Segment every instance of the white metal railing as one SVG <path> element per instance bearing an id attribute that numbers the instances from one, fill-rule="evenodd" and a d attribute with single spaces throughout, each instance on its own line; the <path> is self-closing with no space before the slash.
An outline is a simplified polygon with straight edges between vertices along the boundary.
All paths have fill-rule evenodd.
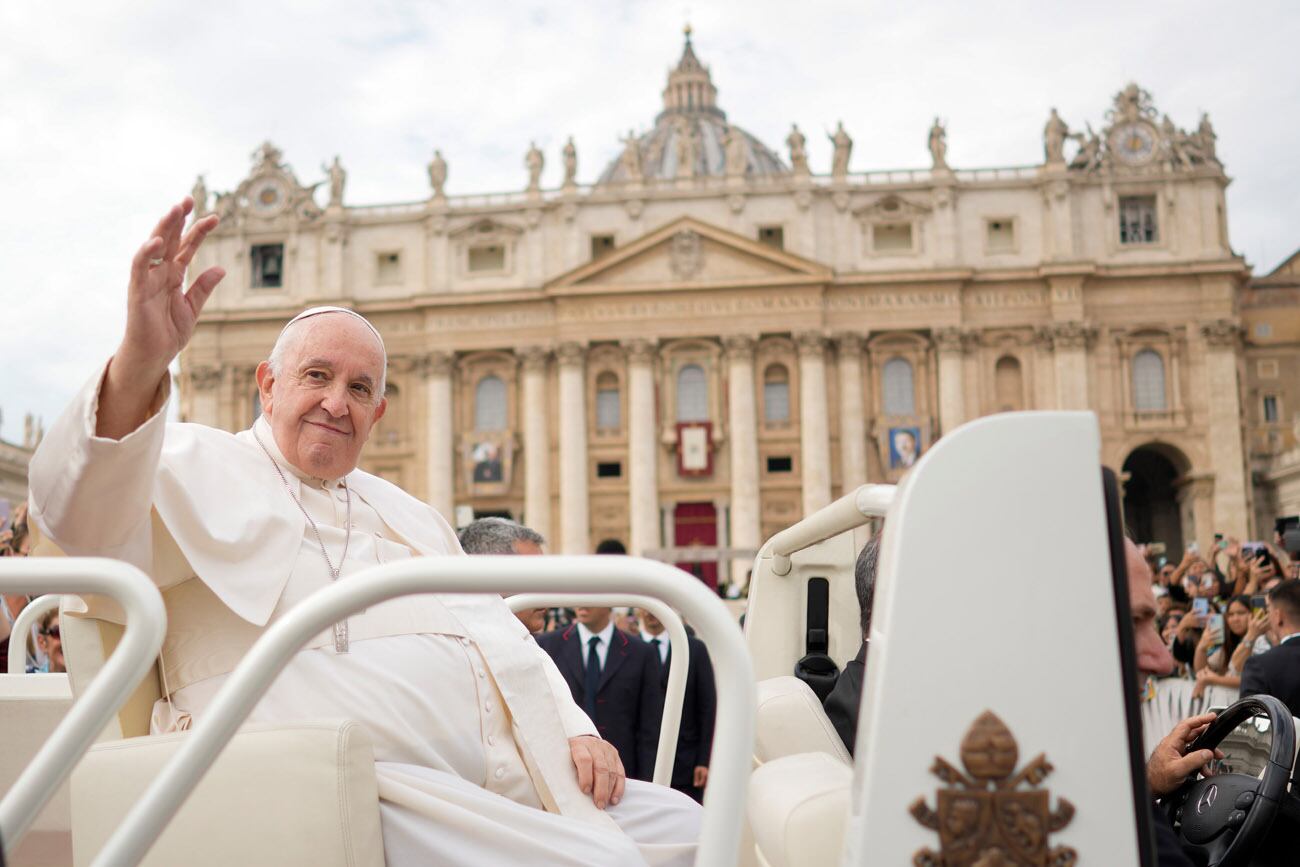
<path id="1" fill-rule="evenodd" d="M 795 553 L 865 523 L 862 518 L 883 517 L 894 498 L 896 486 L 883 484 L 867 484 L 860 487 L 794 525 L 776 534 L 770 541 L 772 556 L 772 573 L 778 575 L 788 575 L 792 568 L 790 557 Z"/>
<path id="2" fill-rule="evenodd" d="M 671 652 L 668 679 L 652 782 L 665 786 L 671 786 L 677 739 L 679 734 L 689 662 L 689 643 L 683 622 L 677 612 L 653 597 L 621 594 L 534 594 L 513 595 L 505 601 L 514 612 L 532 608 L 592 606 L 604 607 L 631 606 L 645 609 L 662 622 L 669 637 Z"/>
<path id="3" fill-rule="evenodd" d="M 717 683 L 717 730 L 726 734 L 714 744 L 696 864 L 712 867 L 734 866 L 738 855 L 755 728 L 756 690 L 752 666 L 742 636 L 724 605 L 705 585 L 669 565 L 637 558 L 614 556 L 556 556 L 528 557 L 484 555 L 466 558 L 418 558 L 370 568 L 309 597 L 268 628 L 229 677 L 183 746 L 148 787 L 94 861 L 94 867 L 129 867 L 139 862 L 292 656 L 313 636 L 354 612 L 399 596 L 420 593 L 544 592 L 573 594 L 612 593 L 654 596 L 688 616 L 712 654 Z"/>
<path id="4" fill-rule="evenodd" d="M 26 653 L 27 641 L 31 636 L 31 629 L 45 613 L 59 606 L 61 594 L 46 594 L 31 601 L 22 609 L 12 626 L 7 670 L 8 674 L 26 674 Z M 22 639 L 15 654 L 15 638 Z"/>
<path id="5" fill-rule="evenodd" d="M 149 578 L 136 568 L 123 562 L 101 558 L 57 558 L 0 558 L 0 592 L 31 592 L 105 595 L 119 602 L 126 617 L 126 629 L 119 645 L 90 684 L 0 802 L 0 839 L 7 857 L 15 850 L 34 819 L 71 773 L 75 765 L 153 665 L 159 653 L 166 630 L 166 614 L 160 594 Z"/>

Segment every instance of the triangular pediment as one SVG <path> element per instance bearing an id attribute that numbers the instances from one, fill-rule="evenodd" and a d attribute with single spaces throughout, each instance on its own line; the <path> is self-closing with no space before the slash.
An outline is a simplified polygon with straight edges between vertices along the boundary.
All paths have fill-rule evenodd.
<path id="1" fill-rule="evenodd" d="M 690 217 L 681 217 L 601 257 L 551 280 L 546 289 L 553 293 L 632 290 L 663 288 L 749 286 L 820 282 L 830 278 L 831 272 L 825 266 Z"/>

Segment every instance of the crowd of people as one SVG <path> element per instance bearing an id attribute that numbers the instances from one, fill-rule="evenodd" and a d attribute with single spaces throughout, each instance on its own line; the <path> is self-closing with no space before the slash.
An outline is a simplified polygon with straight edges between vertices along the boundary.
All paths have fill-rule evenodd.
<path id="1" fill-rule="evenodd" d="M 1258 668 L 1260 659 L 1291 636 L 1290 623 L 1300 623 L 1300 582 L 1296 581 L 1300 567 L 1300 531 L 1291 528 L 1292 521 L 1280 518 L 1272 542 L 1247 542 L 1217 534 L 1212 552 L 1203 555 L 1195 544 L 1188 546 L 1177 563 L 1170 561 L 1159 546 L 1149 545 L 1140 548 L 1152 572 L 1160 633 L 1175 663 L 1163 676 L 1194 680 L 1193 697 L 1202 698 L 1207 687 L 1219 686 L 1245 694 L 1267 691 L 1245 674 Z M 1300 701 L 1291 708 L 1300 714 Z"/>
<path id="2" fill-rule="evenodd" d="M 48 610 L 35 622 L 24 642 L 11 633 L 20 612 L 33 600 L 31 596 L 19 594 L 2 594 L 0 601 L 0 672 L 8 671 L 8 659 L 11 652 L 25 654 L 24 669 L 27 673 L 58 673 L 66 670 L 62 651 L 58 609 Z M 20 504 L 11 512 L 0 531 L 0 557 L 25 557 L 30 553 L 31 541 L 28 525 L 26 504 Z"/>

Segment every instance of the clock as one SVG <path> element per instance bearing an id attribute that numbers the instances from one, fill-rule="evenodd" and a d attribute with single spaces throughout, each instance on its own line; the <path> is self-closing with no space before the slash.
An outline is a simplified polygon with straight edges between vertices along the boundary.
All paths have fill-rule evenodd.
<path id="1" fill-rule="evenodd" d="M 1111 131 L 1109 139 L 1111 149 L 1122 162 L 1131 165 L 1140 165 L 1150 162 L 1155 155 L 1157 139 L 1156 130 L 1150 124 L 1138 121 L 1119 124 Z"/>
<path id="2" fill-rule="evenodd" d="M 252 210 L 262 216 L 270 217 L 280 213 L 287 206 L 289 197 L 287 188 L 283 181 L 277 178 L 266 178 L 255 183 L 249 191 L 249 204 Z"/>

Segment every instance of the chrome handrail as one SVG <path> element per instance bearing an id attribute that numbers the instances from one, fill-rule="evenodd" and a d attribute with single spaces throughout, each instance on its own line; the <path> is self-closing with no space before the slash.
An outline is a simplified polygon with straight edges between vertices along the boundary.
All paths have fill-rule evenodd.
<path id="1" fill-rule="evenodd" d="M 173 760 L 162 769 L 93 862 L 94 867 L 127 867 L 138 864 L 291 657 L 315 635 L 354 612 L 398 596 L 421 593 L 543 592 L 572 593 L 618 592 L 659 597 L 688 617 L 713 654 L 717 683 L 717 730 L 727 734 L 714 745 L 696 863 L 713 867 L 732 867 L 738 858 L 755 727 L 756 690 L 752 666 L 742 636 L 725 606 L 705 585 L 667 564 L 620 556 L 552 556 L 528 557 L 483 555 L 474 557 L 416 558 L 366 569 L 307 598 L 269 627 L 234 670 Z"/>
<path id="2" fill-rule="evenodd" d="M 44 613 L 59 606 L 62 594 L 46 594 L 32 600 L 26 605 L 15 619 L 11 628 L 10 651 L 8 657 L 7 674 L 26 674 L 26 652 L 27 640 L 30 636 L 31 628 Z M 14 653 L 14 637 L 21 637 L 21 652 Z"/>
<path id="3" fill-rule="evenodd" d="M 512 595 L 505 601 L 514 612 L 529 608 L 595 606 L 600 607 L 633 606 L 647 610 L 663 623 L 668 634 L 672 653 L 669 663 L 669 671 L 652 782 L 670 787 L 675 762 L 676 744 L 679 736 L 689 662 L 689 643 L 683 622 L 676 611 L 653 597 L 622 594 L 556 594 L 532 593 Z"/>
<path id="4" fill-rule="evenodd" d="M 129 564 L 104 558 L 0 558 L 0 592 L 31 592 L 105 595 L 119 602 L 126 616 L 126 628 L 122 640 L 83 695 L 71 705 L 69 711 L 0 802 L 0 839 L 7 857 L 15 850 L 33 821 L 70 774 L 77 763 L 152 666 L 159 653 L 166 630 L 166 612 L 157 588 L 144 573 Z"/>

